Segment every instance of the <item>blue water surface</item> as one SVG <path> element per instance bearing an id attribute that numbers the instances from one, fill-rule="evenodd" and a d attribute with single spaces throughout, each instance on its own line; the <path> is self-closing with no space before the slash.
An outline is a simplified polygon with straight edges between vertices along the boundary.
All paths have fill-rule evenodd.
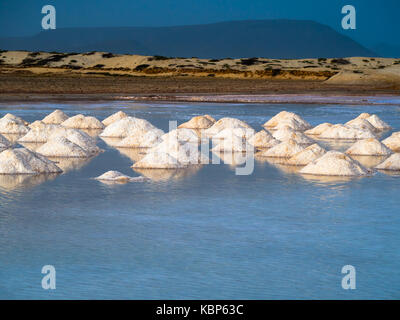
<path id="1" fill-rule="evenodd" d="M 0 298 L 5 299 L 342 299 L 383 299 L 400 298 L 400 176 L 377 173 L 370 177 L 338 181 L 309 179 L 268 162 L 256 160 L 252 175 L 238 176 L 231 165 L 209 165 L 149 182 L 109 185 L 90 179 L 110 170 L 117 170 L 132 176 L 140 175 L 131 169 L 132 159 L 98 139 L 98 145 L 106 151 L 90 161 L 83 163 L 59 176 L 16 180 L 0 178 Z M 0 116 L 10 112 L 29 121 L 40 119 L 57 107 L 70 115 L 82 113 L 102 119 L 119 110 L 147 120 L 166 131 L 170 120 L 185 121 L 196 115 L 209 114 L 216 118 L 235 117 L 245 121 L 259 131 L 264 122 L 281 110 L 295 111 L 313 125 L 324 122 L 344 123 L 363 112 L 374 113 L 392 125 L 396 131 L 400 131 L 400 106 L 293 105 L 235 104 L 138 103 L 118 102 L 12 103 L 0 105 Z M 41 285 L 42 277 L 41 270 L 44 265 L 53 265 L 56 269 L 56 290 L 44 290 Z M 346 264 L 356 267 L 356 290 L 344 290 L 341 285 L 342 277 L 341 270 Z"/>

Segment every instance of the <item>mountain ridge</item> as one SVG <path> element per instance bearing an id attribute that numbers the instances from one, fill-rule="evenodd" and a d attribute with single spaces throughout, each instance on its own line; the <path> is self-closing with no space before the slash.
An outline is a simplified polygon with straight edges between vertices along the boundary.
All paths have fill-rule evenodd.
<path id="1" fill-rule="evenodd" d="M 290 20 L 276 19 L 274 20 L 249 20 L 229 21 L 205 24 L 178 26 L 152 27 L 101 27 L 79 28 L 61 28 L 49 31 L 43 31 L 33 36 L 25 37 L 0 38 L 0 48 L 10 50 L 47 51 L 78 52 L 91 51 L 102 51 L 123 54 L 157 55 L 182 57 L 217 58 L 259 57 L 289 59 L 361 56 L 371 57 L 377 55 L 350 38 L 325 25 L 309 20 Z"/>

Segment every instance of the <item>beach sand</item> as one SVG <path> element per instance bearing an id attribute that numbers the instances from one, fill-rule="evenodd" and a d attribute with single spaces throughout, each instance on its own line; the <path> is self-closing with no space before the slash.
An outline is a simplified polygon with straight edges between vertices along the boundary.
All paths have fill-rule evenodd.
<path id="1" fill-rule="evenodd" d="M 279 95 L 286 94 L 328 97 L 343 96 L 398 96 L 400 88 L 400 59 L 355 57 L 342 59 L 315 59 L 283 60 L 259 58 L 233 59 L 211 59 L 155 57 L 132 55 L 115 55 L 101 52 L 73 54 L 15 51 L 0 51 L 0 101 L 54 99 L 67 99 L 114 100 L 127 95 L 134 99 L 197 101 L 208 100 L 200 96 L 214 97 L 211 101 L 219 101 L 218 95 Z"/>

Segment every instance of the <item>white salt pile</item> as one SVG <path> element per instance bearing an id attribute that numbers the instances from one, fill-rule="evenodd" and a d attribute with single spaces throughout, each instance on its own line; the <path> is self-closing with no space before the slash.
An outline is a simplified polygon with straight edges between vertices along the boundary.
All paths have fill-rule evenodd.
<path id="1" fill-rule="evenodd" d="M 387 156 L 375 156 L 357 155 L 351 155 L 351 158 L 357 161 L 363 166 L 369 169 L 374 168 L 378 165 L 382 163 L 383 161 L 387 159 Z"/>
<path id="2" fill-rule="evenodd" d="M 281 158 L 289 158 L 300 152 L 304 150 L 304 147 L 297 143 L 296 141 L 292 140 L 287 140 L 273 147 L 272 148 L 261 153 L 260 156 L 268 157 Z"/>
<path id="3" fill-rule="evenodd" d="M 304 133 L 308 135 L 319 135 L 323 133 L 324 131 L 333 126 L 333 124 L 329 123 L 322 123 L 311 129 L 305 131 Z"/>
<path id="4" fill-rule="evenodd" d="M 285 127 L 288 127 L 295 131 L 304 131 L 305 126 L 306 127 L 303 122 L 300 122 L 294 118 L 290 118 L 288 119 L 284 119 L 280 121 L 273 127 L 264 127 L 272 130 L 278 130 Z"/>
<path id="5" fill-rule="evenodd" d="M 149 150 L 146 156 L 134 164 L 132 168 L 159 169 L 172 169 L 183 168 L 192 165 L 197 165 L 208 162 L 208 157 L 205 156 L 200 152 L 198 144 L 187 142 L 180 142 L 177 140 L 171 139 L 167 139 L 157 145 Z"/>
<path id="6" fill-rule="evenodd" d="M 364 119 L 368 121 L 371 125 L 375 127 L 375 129 L 379 131 L 390 130 L 391 128 L 391 126 L 389 125 L 378 117 L 378 116 L 374 114 L 372 115 L 368 113 L 362 113 L 355 119 Z"/>
<path id="7" fill-rule="evenodd" d="M 94 178 L 96 180 L 110 182 L 126 183 L 127 182 L 142 182 L 146 180 L 146 178 L 142 177 L 132 177 L 125 175 L 120 172 L 116 171 L 109 171 L 105 173 L 98 177 Z"/>
<path id="8" fill-rule="evenodd" d="M 18 117 L 16 117 L 10 114 L 7 114 L 7 115 L 0 119 L 0 134 L 26 134 L 29 130 L 28 123 L 27 123 Z"/>
<path id="9" fill-rule="evenodd" d="M 0 153 L 0 174 L 29 174 L 52 173 L 59 173 L 63 171 L 53 162 L 49 160 L 45 157 L 41 155 L 28 150 L 24 148 L 18 148 L 16 149 L 6 149 Z"/>
<path id="10" fill-rule="evenodd" d="M 61 128 L 53 132 L 48 138 L 51 139 L 58 137 L 63 137 L 69 140 L 79 146 L 84 150 L 91 155 L 95 155 L 102 151 L 96 144 L 96 140 L 88 135 L 88 134 L 80 130 L 76 129 Z"/>
<path id="11" fill-rule="evenodd" d="M 381 131 L 388 130 L 392 129 L 391 126 L 382 120 L 376 115 L 373 115 L 369 117 L 365 120 L 368 120 L 376 129 Z"/>
<path id="12" fill-rule="evenodd" d="M 124 138 L 130 136 L 134 136 L 151 130 L 158 129 L 146 120 L 132 117 L 126 117 L 122 119 L 112 123 L 106 127 L 99 137 L 105 137 Z"/>
<path id="13" fill-rule="evenodd" d="M 107 127 L 109 125 L 124 118 L 128 117 L 129 116 L 125 113 L 121 111 L 119 111 L 111 115 L 102 121 L 103 125 Z"/>
<path id="14" fill-rule="evenodd" d="M 374 132 L 378 130 L 366 119 L 357 118 L 352 120 L 351 120 L 346 123 L 345 126 L 361 130 Z"/>
<path id="15" fill-rule="evenodd" d="M 279 127 L 287 125 L 293 129 L 299 131 L 304 131 L 312 128 L 310 124 L 301 117 L 298 115 L 294 113 L 285 111 L 282 111 L 270 119 L 270 120 L 263 124 L 264 127 L 271 129 L 278 129 Z"/>
<path id="16" fill-rule="evenodd" d="M 78 145 L 72 142 L 66 138 L 60 136 L 56 137 L 50 138 L 48 142 L 47 142 L 36 150 L 36 152 L 42 154 L 43 156 L 50 157 L 76 158 L 86 158 L 92 156 Z"/>
<path id="17" fill-rule="evenodd" d="M 1 134 L 0 135 L 0 151 L 4 149 L 9 148 L 11 145 L 10 141 Z"/>
<path id="18" fill-rule="evenodd" d="M 208 115 L 203 115 L 205 116 L 197 116 L 192 118 L 188 121 L 178 126 L 178 128 L 197 129 L 207 129 L 209 128 L 216 122 L 215 119 Z"/>
<path id="19" fill-rule="evenodd" d="M 347 149 L 346 153 L 352 155 L 376 156 L 384 156 L 392 154 L 392 151 L 379 141 L 377 139 L 372 138 L 368 139 L 359 140 L 348 149 Z"/>
<path id="20" fill-rule="evenodd" d="M 18 142 L 25 143 L 45 143 L 52 138 L 59 137 L 63 137 L 67 139 L 76 144 L 92 155 L 99 153 L 101 149 L 97 147 L 95 139 L 91 137 L 86 133 L 80 130 L 67 128 L 59 125 L 48 125 L 41 123 L 43 124 L 39 124 L 33 128 L 24 136 L 19 139 Z"/>
<path id="21" fill-rule="evenodd" d="M 317 144 L 312 144 L 314 145 L 309 146 L 303 150 L 296 154 L 287 160 L 286 164 L 290 165 L 299 166 L 305 166 L 324 155 L 327 151 L 321 147 Z"/>
<path id="22" fill-rule="evenodd" d="M 31 127 L 28 133 L 19 139 L 18 138 L 18 142 L 39 143 L 46 143 L 52 133 L 59 131 L 64 131 L 67 129 L 59 125 L 46 124 L 41 121 L 35 121 L 35 122 L 31 124 Z"/>
<path id="23" fill-rule="evenodd" d="M 214 152 L 254 152 L 254 146 L 248 143 L 245 138 L 241 135 L 240 131 L 238 135 L 235 132 L 236 129 L 227 128 L 222 131 L 213 138 L 213 143 L 216 144 L 211 150 Z"/>
<path id="24" fill-rule="evenodd" d="M 45 123 L 41 120 L 37 120 L 35 121 L 28 125 L 28 126 L 30 129 L 35 128 L 43 128 L 47 126 L 48 124 Z"/>
<path id="25" fill-rule="evenodd" d="M 255 133 L 255 130 L 251 128 L 245 128 L 239 127 L 237 128 L 227 128 L 221 131 L 217 134 L 212 137 L 213 141 L 217 141 L 220 139 L 224 139 L 229 137 L 233 135 L 247 139 L 251 138 Z"/>
<path id="26" fill-rule="evenodd" d="M 393 151 L 396 152 L 400 152 L 400 132 L 394 132 L 391 136 L 382 141 L 382 143 Z"/>
<path id="27" fill-rule="evenodd" d="M 152 152 L 147 154 L 144 158 L 134 164 L 131 168 L 154 169 L 172 169 L 185 168 L 186 166 L 180 163 L 177 159 L 173 157 L 169 154 L 165 152 Z"/>
<path id="28" fill-rule="evenodd" d="M 300 170 L 300 173 L 305 174 L 317 175 L 340 176 L 360 176 L 369 174 L 371 172 L 365 168 L 359 163 L 347 155 L 343 153 L 336 151 L 330 151 L 326 153 L 326 154 L 310 163 L 307 166 Z"/>
<path id="29" fill-rule="evenodd" d="M 199 143 L 199 137 L 196 132 L 196 131 L 192 129 L 183 128 L 179 128 L 171 131 L 161 136 L 161 140 L 164 141 L 170 141 L 170 140 L 185 143 L 183 142 L 195 143 Z"/>
<path id="30" fill-rule="evenodd" d="M 290 140 L 294 140 L 296 143 L 305 145 L 309 145 L 314 143 L 314 141 L 301 132 L 293 130 L 293 129 L 287 126 L 285 126 L 272 133 L 273 137 L 278 140 L 282 142 Z"/>
<path id="31" fill-rule="evenodd" d="M 368 113 L 362 113 L 355 119 L 359 118 L 357 119 L 366 119 L 370 117 L 372 115 Z"/>
<path id="32" fill-rule="evenodd" d="M 163 130 L 157 129 L 153 129 L 146 132 L 141 132 L 138 134 L 133 136 L 129 136 L 123 139 L 116 144 L 117 149 L 118 148 L 151 148 L 155 146 L 161 142 L 161 138 L 164 134 Z"/>
<path id="33" fill-rule="evenodd" d="M 23 124 L 23 125 L 28 126 L 29 124 L 29 123 L 20 117 L 19 117 L 12 114 L 8 113 L 7 114 L 0 119 L 0 120 L 2 119 L 6 120 L 6 119 L 15 121 L 15 122 Z"/>
<path id="34" fill-rule="evenodd" d="M 373 138 L 376 138 L 374 134 L 370 131 L 357 129 L 355 128 L 345 126 L 341 124 L 336 124 L 329 128 L 328 128 L 319 135 L 319 138 L 323 139 L 354 140 Z"/>
<path id="35" fill-rule="evenodd" d="M 273 147 L 280 143 L 280 141 L 279 141 L 272 136 L 269 132 L 265 130 L 261 130 L 248 139 L 248 143 L 254 146 L 255 148 L 260 149 L 265 149 Z"/>
<path id="36" fill-rule="evenodd" d="M 400 153 L 396 153 L 392 155 L 382 163 L 377 166 L 376 165 L 376 169 L 385 170 L 395 171 L 399 171 L 400 169 Z"/>
<path id="37" fill-rule="evenodd" d="M 230 128 L 247 128 L 251 129 L 251 127 L 246 123 L 245 122 L 238 119 L 225 117 L 221 119 L 216 122 L 209 128 L 205 130 L 204 129 L 204 134 L 208 137 L 212 137 L 225 129 Z"/>
<path id="38" fill-rule="evenodd" d="M 46 124 L 60 124 L 65 121 L 69 118 L 63 111 L 57 109 L 51 113 L 44 118 L 43 118 L 42 122 Z"/>
<path id="39" fill-rule="evenodd" d="M 61 125 L 67 128 L 82 129 L 102 129 L 106 126 L 94 117 L 90 116 L 85 116 L 81 114 L 79 114 L 69 118 L 68 119 L 61 123 Z"/>
<path id="40" fill-rule="evenodd" d="M 183 143 L 175 140 L 169 139 L 171 140 L 165 140 L 159 144 L 149 150 L 148 154 L 155 153 L 165 153 L 169 154 L 172 158 L 176 159 L 179 164 L 188 165 L 196 165 L 206 163 L 208 162 L 208 158 L 200 152 L 198 144 L 188 143 L 189 142 Z"/>

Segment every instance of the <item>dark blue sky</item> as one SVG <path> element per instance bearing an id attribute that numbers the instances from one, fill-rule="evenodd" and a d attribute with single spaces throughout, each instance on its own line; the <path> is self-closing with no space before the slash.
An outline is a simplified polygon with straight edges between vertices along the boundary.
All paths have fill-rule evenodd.
<path id="1" fill-rule="evenodd" d="M 313 1 L 309 0 L 44 0 L 0 0 L 0 37 L 9 36 L 30 35 L 41 31 L 41 9 L 43 5 L 50 4 L 54 5 L 57 11 L 57 28 L 68 27 L 125 26 L 158 26 L 196 24 L 234 20 L 287 18 L 291 19 L 312 20 L 326 24 L 367 46 L 373 46 L 381 42 L 393 45 L 400 46 L 400 0 L 350 0 L 346 1 L 336 0 Z M 357 30 L 341 30 L 341 7 L 347 4 L 355 5 L 357 12 Z"/>

